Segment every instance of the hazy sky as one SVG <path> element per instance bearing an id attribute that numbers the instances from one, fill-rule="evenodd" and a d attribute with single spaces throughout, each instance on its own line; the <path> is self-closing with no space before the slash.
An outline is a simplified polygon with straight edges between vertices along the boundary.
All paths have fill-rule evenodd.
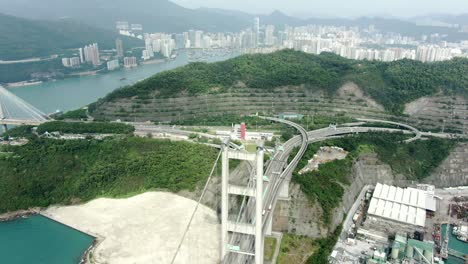
<path id="1" fill-rule="evenodd" d="M 277 9 L 291 15 L 307 15 L 340 16 L 383 15 L 391 15 L 397 17 L 405 17 L 433 13 L 449 13 L 453 14 L 464 13 L 468 13 L 468 0 L 171 0 L 183 6 L 192 8 L 201 7 L 210 7 L 240 10 L 251 13 L 268 13 L 275 9 Z"/>

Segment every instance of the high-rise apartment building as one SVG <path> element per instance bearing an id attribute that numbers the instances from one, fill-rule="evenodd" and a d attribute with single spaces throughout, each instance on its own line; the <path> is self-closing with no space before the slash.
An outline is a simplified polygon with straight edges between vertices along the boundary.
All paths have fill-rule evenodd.
<path id="1" fill-rule="evenodd" d="M 118 57 L 122 57 L 124 56 L 124 52 L 123 43 L 122 39 L 118 38 L 117 40 L 116 38 L 116 49 L 117 55 Z"/>
<path id="2" fill-rule="evenodd" d="M 119 62 L 116 58 L 115 60 L 108 61 L 107 64 L 107 69 L 110 71 L 117 69 L 120 67 Z"/>
<path id="3" fill-rule="evenodd" d="M 195 41 L 193 47 L 196 48 L 201 48 L 202 42 L 201 44 L 202 40 L 203 31 L 196 31 L 195 34 Z"/>
<path id="4" fill-rule="evenodd" d="M 83 48 L 79 48 L 79 53 L 80 63 L 84 63 L 85 61 L 84 55 Z"/>
<path id="5" fill-rule="evenodd" d="M 254 19 L 253 32 L 253 47 L 257 47 L 259 45 L 260 27 L 260 19 L 259 17 L 255 17 Z"/>
<path id="6" fill-rule="evenodd" d="M 188 38 L 190 43 L 190 47 L 193 48 L 195 47 L 196 31 L 194 30 L 189 30 L 188 33 Z"/>
<path id="7" fill-rule="evenodd" d="M 84 47 L 84 57 L 86 62 L 90 62 L 95 66 L 101 65 L 100 64 L 100 58 L 98 45 L 97 43 L 93 43 Z"/>
<path id="8" fill-rule="evenodd" d="M 80 58 L 78 57 L 74 57 L 70 58 L 62 58 L 62 63 L 64 67 L 76 67 L 80 65 Z"/>
<path id="9" fill-rule="evenodd" d="M 272 25 L 267 25 L 265 31 L 265 45 L 269 46 L 273 46 L 275 43 L 275 39 L 274 35 L 275 27 Z"/>
<path id="10" fill-rule="evenodd" d="M 136 57 L 124 57 L 124 66 L 125 68 L 129 68 L 136 67 L 137 66 L 137 62 Z"/>

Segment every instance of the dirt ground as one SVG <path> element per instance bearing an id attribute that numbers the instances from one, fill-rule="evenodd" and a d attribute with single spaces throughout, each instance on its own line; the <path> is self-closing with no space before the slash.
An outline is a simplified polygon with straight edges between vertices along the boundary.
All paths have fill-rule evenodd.
<path id="1" fill-rule="evenodd" d="M 309 160 L 307 165 L 299 171 L 299 175 L 307 172 L 310 171 L 318 170 L 318 165 L 322 164 L 336 160 L 340 160 L 345 159 L 348 153 L 341 148 L 335 147 L 321 147 L 319 151 L 314 155 L 313 159 Z"/>
<path id="2" fill-rule="evenodd" d="M 52 207 L 46 210 L 43 214 L 53 219 L 82 231 L 98 237 L 100 241 L 92 254 L 95 263 L 130 264 L 145 263 L 156 263 L 161 264 L 170 263 L 175 252 L 196 204 L 195 201 L 171 193 L 159 192 L 148 192 L 134 197 L 123 199 L 114 199 L 100 198 L 83 205 L 60 207 Z M 220 236 L 220 226 L 215 211 L 205 206 L 200 206 L 197 212 L 179 253 L 175 263 L 215 264 L 219 262 Z"/>

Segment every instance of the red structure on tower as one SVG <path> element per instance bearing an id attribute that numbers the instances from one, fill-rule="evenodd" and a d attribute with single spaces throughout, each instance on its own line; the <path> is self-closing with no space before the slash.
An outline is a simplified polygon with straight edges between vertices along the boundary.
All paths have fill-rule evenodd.
<path id="1" fill-rule="evenodd" d="M 245 140 L 246 138 L 246 127 L 245 123 L 241 123 L 240 128 L 240 136 L 241 140 Z"/>

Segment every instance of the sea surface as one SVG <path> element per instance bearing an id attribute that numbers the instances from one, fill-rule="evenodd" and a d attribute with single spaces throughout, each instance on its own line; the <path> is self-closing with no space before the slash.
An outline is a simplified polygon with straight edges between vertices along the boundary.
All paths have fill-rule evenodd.
<path id="1" fill-rule="evenodd" d="M 170 61 L 152 64 L 141 65 L 135 68 L 129 69 L 121 69 L 113 72 L 87 76 L 77 77 L 73 77 L 61 80 L 46 82 L 36 85 L 12 88 L 9 90 L 37 108 L 47 114 L 53 113 L 57 110 L 66 111 L 77 109 L 93 102 L 120 87 L 133 84 L 160 72 L 173 69 L 188 64 L 190 57 L 189 53 L 193 53 L 198 52 L 192 57 L 199 58 L 202 51 L 194 51 L 180 50 L 176 58 Z M 239 55 L 239 52 L 221 51 L 206 51 L 204 57 L 207 62 L 212 62 L 225 60 Z"/>
<path id="2" fill-rule="evenodd" d="M 468 255 L 468 243 L 466 243 L 457 239 L 452 233 L 453 229 L 453 227 L 451 224 L 450 229 L 449 244 L 449 248 L 465 254 L 466 255 Z M 444 263 L 449 264 L 464 264 L 465 262 L 461 259 L 451 256 L 450 256 L 448 260 Z M 445 237 L 446 225 L 442 225 L 442 237 Z"/>
<path id="3" fill-rule="evenodd" d="M 66 226 L 40 215 L 34 215 L 26 218 L 19 218 L 15 220 L 6 222 L 0 222 L 0 263 L 11 264 L 75 264 L 79 263 L 83 254 L 93 243 L 94 237 L 88 235 Z"/>

